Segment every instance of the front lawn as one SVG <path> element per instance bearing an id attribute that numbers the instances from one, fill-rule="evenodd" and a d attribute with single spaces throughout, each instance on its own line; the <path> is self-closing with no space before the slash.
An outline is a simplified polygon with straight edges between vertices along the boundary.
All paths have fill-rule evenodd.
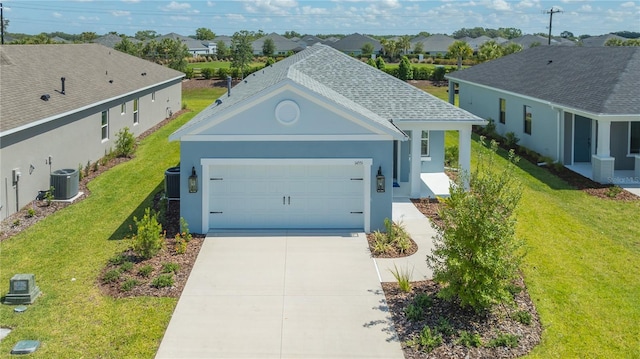
<path id="1" fill-rule="evenodd" d="M 19 234 L 0 243 L 0 282 L 7 286 L 1 290 L 4 295 L 8 289 L 9 278 L 17 273 L 34 273 L 43 295 L 22 314 L 13 314 L 13 306 L 0 305 L 0 322 L 2 326 L 13 328 L 13 332 L 0 343 L 0 356 L 7 354 L 19 339 L 38 339 L 43 344 L 32 357 L 53 358 L 153 358 L 177 302 L 176 298 L 145 297 L 116 299 L 103 295 L 96 284 L 100 273 L 110 258 L 124 250 L 130 243 L 122 237 L 128 234 L 134 216 L 142 217 L 144 208 L 150 206 L 153 195 L 162 188 L 164 171 L 179 162 L 179 143 L 167 141 L 169 135 L 223 93 L 224 88 L 183 92 L 183 100 L 193 112 L 186 113 L 143 140 L 138 148 L 134 159 L 111 169 L 89 183 L 91 194 L 87 199 L 59 211 Z"/>
<path id="2" fill-rule="evenodd" d="M 529 293 L 537 308 L 543 327 L 542 342 L 527 358 L 638 358 L 640 339 L 640 234 L 640 200 L 628 202 L 597 198 L 583 191 L 575 190 L 542 168 L 522 160 L 517 175 L 522 184 L 523 195 L 517 212 L 518 218 L 517 234 L 527 241 L 527 253 L 522 270 Z M 446 138 L 446 145 L 457 144 L 457 132 L 449 132 Z M 473 140 L 472 151 L 479 151 L 481 146 Z"/>

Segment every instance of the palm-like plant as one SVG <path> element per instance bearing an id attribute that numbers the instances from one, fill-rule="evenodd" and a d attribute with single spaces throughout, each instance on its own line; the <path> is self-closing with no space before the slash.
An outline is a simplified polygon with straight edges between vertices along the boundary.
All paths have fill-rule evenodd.
<path id="1" fill-rule="evenodd" d="M 478 58 L 483 62 L 488 61 L 499 58 L 499 57 L 503 56 L 503 48 L 498 44 L 492 40 L 486 42 L 479 47 L 478 52 Z"/>
<path id="2" fill-rule="evenodd" d="M 473 50 L 465 41 L 457 40 L 449 46 L 448 51 L 450 55 L 457 58 L 457 67 L 459 71 L 462 67 L 462 60 L 469 57 L 473 55 Z"/>

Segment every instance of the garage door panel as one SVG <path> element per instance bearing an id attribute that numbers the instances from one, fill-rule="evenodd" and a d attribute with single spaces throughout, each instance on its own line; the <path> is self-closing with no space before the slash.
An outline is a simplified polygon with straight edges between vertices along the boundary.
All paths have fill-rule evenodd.
<path id="1" fill-rule="evenodd" d="M 364 228 L 364 222 L 364 167 L 351 165 L 312 165 L 211 165 L 210 170 L 210 177 L 220 179 L 210 182 L 209 204 L 210 210 L 209 223 L 210 228 Z"/>

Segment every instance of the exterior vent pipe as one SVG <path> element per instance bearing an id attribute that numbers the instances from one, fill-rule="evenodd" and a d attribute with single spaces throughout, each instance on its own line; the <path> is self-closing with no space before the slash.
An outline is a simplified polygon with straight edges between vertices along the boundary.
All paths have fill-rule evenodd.
<path id="1" fill-rule="evenodd" d="M 65 82 L 66 78 L 65 77 L 61 77 L 61 94 L 65 95 Z"/>
<path id="2" fill-rule="evenodd" d="M 227 76 L 227 82 L 228 98 L 231 94 L 231 86 L 232 80 L 231 76 Z"/>

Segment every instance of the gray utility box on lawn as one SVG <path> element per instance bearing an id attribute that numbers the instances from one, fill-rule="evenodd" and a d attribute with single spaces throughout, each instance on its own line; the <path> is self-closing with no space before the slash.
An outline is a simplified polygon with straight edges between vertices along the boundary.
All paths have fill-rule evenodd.
<path id="1" fill-rule="evenodd" d="M 10 288 L 9 292 L 5 297 L 4 304 L 32 304 L 35 299 L 40 293 L 40 289 L 35 283 L 35 274 L 15 274 L 10 280 Z"/>
<path id="2" fill-rule="evenodd" d="M 54 199 L 59 200 L 65 200 L 70 199 L 77 195 L 79 190 L 79 171 L 76 169 L 62 169 L 53 171 L 50 176 L 50 185 L 54 187 Z"/>
<path id="3" fill-rule="evenodd" d="M 180 199 L 180 166 L 168 168 L 165 172 L 165 194 L 168 199 Z"/>

